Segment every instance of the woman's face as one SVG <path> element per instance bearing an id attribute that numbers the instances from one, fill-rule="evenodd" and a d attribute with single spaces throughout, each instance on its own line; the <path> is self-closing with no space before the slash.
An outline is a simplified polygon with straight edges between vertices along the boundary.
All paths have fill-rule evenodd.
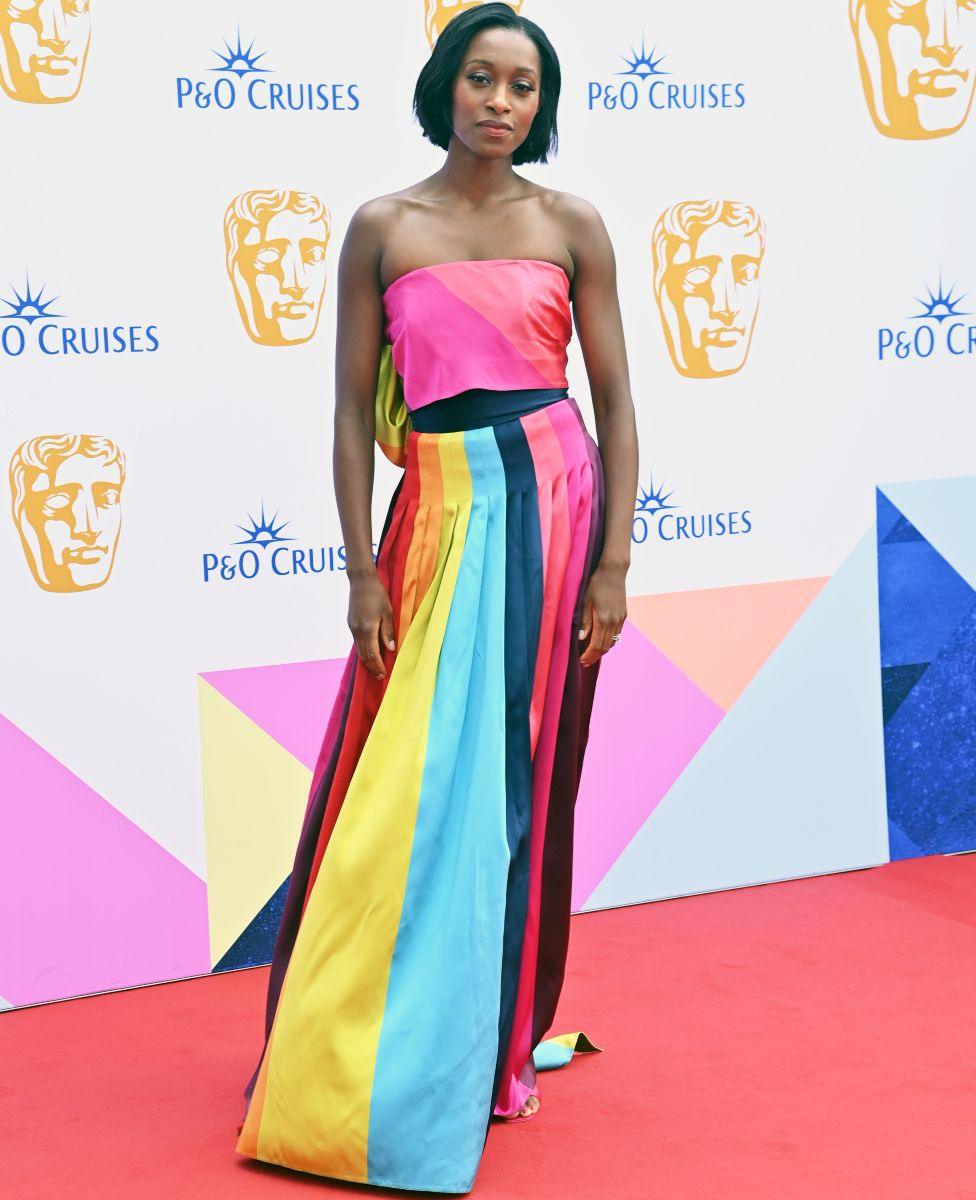
<path id="1" fill-rule="evenodd" d="M 473 37 L 467 47 L 454 85 L 452 126 L 454 135 L 474 153 L 486 157 L 511 156 L 527 137 L 540 103 L 541 66 L 537 49 L 531 39 L 518 31 L 492 26 Z"/>

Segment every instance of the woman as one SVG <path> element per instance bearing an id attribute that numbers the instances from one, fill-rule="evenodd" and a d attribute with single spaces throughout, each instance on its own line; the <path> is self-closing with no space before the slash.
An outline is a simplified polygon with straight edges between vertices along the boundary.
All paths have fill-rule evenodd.
<path id="1" fill-rule="evenodd" d="M 556 144 L 557 58 L 543 31 L 502 3 L 466 9 L 446 27 L 418 81 L 413 105 L 426 136 L 448 153 L 441 170 L 407 190 L 363 204 L 354 214 L 340 255 L 334 471 L 350 581 L 349 624 L 354 640 L 316 768 L 272 965 L 264 1052 L 249 1086 L 238 1153 L 329 1177 L 413 1190 L 466 1193 L 472 1187 L 491 1117 L 525 1119 L 539 1110 L 536 1070 L 572 1055 L 573 1037 L 538 1046 L 552 1019 L 563 976 L 569 925 L 573 813 L 598 667 L 622 626 L 638 453 L 611 247 L 602 221 L 589 203 L 537 186 L 512 171 L 515 163 L 544 160 Z M 370 521 L 374 439 L 404 471 L 392 498 L 373 563 Z M 566 347 L 572 332 L 571 296 L 595 405 L 599 449 L 565 383 Z"/>

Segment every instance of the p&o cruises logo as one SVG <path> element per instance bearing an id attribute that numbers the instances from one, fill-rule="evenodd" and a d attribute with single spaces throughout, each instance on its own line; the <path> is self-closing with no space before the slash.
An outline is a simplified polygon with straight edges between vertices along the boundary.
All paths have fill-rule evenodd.
<path id="1" fill-rule="evenodd" d="M 25 272 L 25 283 L 21 286 L 10 285 L 8 297 L 0 296 L 0 355 L 13 358 L 32 353 L 50 356 L 91 356 L 107 354 L 154 352 L 159 348 L 158 325 L 137 323 L 74 323 L 64 312 L 57 296 L 47 298 L 47 286 L 32 289 L 29 274 Z"/>
<path id="2" fill-rule="evenodd" d="M 656 487 L 652 477 L 646 489 L 641 486 L 636 500 L 632 531 L 632 542 L 637 545 L 658 541 L 669 543 L 749 534 L 753 528 L 750 509 L 727 509 L 719 511 L 684 512 L 681 505 L 673 502 L 674 493 L 662 483 Z"/>
<path id="3" fill-rule="evenodd" d="M 277 512 L 270 519 L 266 514 L 262 499 L 259 520 L 248 514 L 248 525 L 236 526 L 245 536 L 230 543 L 231 550 L 205 552 L 202 556 L 202 582 L 206 584 L 220 582 L 251 581 L 263 575 L 278 578 L 309 577 L 345 570 L 345 550 L 343 545 L 310 545 L 285 532 L 290 525 L 290 521 L 279 521 Z"/>
<path id="4" fill-rule="evenodd" d="M 223 38 L 223 48 L 212 51 L 219 65 L 211 65 L 200 78 L 181 74 L 176 81 L 177 108 L 183 110 L 214 109 L 224 111 L 243 108 L 275 113 L 293 112 L 354 111 L 360 107 L 357 83 L 347 82 L 278 78 L 264 51 L 257 51 L 253 37 L 245 46 L 238 28 L 235 44 Z"/>
<path id="5" fill-rule="evenodd" d="M 971 319 L 974 315 L 971 308 L 962 306 L 967 294 L 956 294 L 956 283 L 945 291 L 940 271 L 937 289 L 926 286 L 927 298 L 915 297 L 920 309 L 908 316 L 909 324 L 899 327 L 880 327 L 877 332 L 877 356 L 879 361 L 925 360 L 930 358 L 965 357 L 976 354 L 976 323 Z"/>
<path id="6" fill-rule="evenodd" d="M 648 110 L 661 112 L 744 108 L 747 102 L 746 85 L 741 81 L 694 80 L 674 72 L 665 65 L 668 56 L 655 47 L 648 51 L 642 35 L 640 52 L 630 47 L 629 54 L 621 56 L 626 69 L 612 73 L 616 78 L 590 80 L 587 85 L 587 103 L 589 110 L 619 111 Z"/>

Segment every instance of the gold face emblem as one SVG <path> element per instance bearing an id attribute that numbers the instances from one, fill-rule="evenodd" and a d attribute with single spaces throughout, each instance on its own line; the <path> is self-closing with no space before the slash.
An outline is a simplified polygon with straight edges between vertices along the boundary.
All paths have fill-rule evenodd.
<path id="1" fill-rule="evenodd" d="M 81 87 L 91 36 L 90 0 L 4 0 L 0 5 L 0 83 L 7 94 L 14 99 L 37 104 L 58 103 L 74 99 Z"/>
<path id="2" fill-rule="evenodd" d="M 449 22 L 461 12 L 479 5 L 485 0 L 425 0 L 425 31 L 429 45 L 432 49 L 437 39 Z M 507 0 L 509 6 L 517 13 L 521 12 L 522 0 Z"/>
<path id="3" fill-rule="evenodd" d="M 28 564 L 37 584 L 46 591 L 63 593 L 89 590 L 105 583 L 111 574 L 121 527 L 121 494 L 126 473 L 123 453 L 109 437 L 84 434 L 39 435 L 17 446 L 9 465 L 13 517 Z"/>
<path id="4" fill-rule="evenodd" d="M 765 240 L 764 225 L 753 207 L 736 201 L 683 201 L 668 208 L 657 221 L 653 234 L 654 290 L 671 359 L 678 372 L 693 379 L 725 376 L 741 369 L 747 357 L 758 309 L 760 272 Z"/>
<path id="5" fill-rule="evenodd" d="M 262 345 L 283 346 L 299 344 L 312 339 L 318 324 L 326 282 L 326 254 L 331 228 L 330 216 L 321 201 L 310 193 L 282 190 L 251 190 L 236 197 L 227 208 L 224 219 L 226 265 L 242 320 L 251 338 Z"/>
<path id="6" fill-rule="evenodd" d="M 856 45 L 861 78 L 872 119 L 879 132 L 892 138 L 916 140 L 945 136 L 958 130 L 968 117 L 976 84 L 976 1 L 967 0 L 850 0 L 850 19 Z"/>

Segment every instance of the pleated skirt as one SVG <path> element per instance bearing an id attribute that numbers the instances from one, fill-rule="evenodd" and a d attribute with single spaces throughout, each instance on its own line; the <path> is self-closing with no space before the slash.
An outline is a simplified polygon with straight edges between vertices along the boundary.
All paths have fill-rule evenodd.
<path id="1" fill-rule="evenodd" d="M 569 927 L 574 812 L 599 664 L 581 668 L 579 636 L 584 588 L 602 550 L 605 490 L 600 456 L 574 398 L 568 395 L 512 417 L 512 394 L 501 393 L 480 427 L 408 434 L 406 466 L 393 494 L 378 545 L 377 569 L 392 601 L 396 649 L 382 649 L 387 677 L 377 680 L 350 651 L 318 757 L 272 961 L 262 1055 L 245 1092 L 247 1105 L 237 1153 L 323 1176 L 402 1189 L 463 1194 L 472 1188 L 492 1116 L 513 1115 L 537 1089 L 534 1051 L 550 1027 L 564 976 Z"/>

